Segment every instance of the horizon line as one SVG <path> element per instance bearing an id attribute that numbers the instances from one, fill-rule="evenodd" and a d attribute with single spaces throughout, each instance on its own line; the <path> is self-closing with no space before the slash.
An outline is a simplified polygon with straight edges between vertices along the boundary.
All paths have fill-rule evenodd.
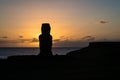
<path id="1" fill-rule="evenodd" d="M 0 47 L 1 48 L 40 48 L 38 47 Z M 82 48 L 80 47 L 63 47 L 59 46 L 61 47 L 51 47 L 54 48 Z"/>

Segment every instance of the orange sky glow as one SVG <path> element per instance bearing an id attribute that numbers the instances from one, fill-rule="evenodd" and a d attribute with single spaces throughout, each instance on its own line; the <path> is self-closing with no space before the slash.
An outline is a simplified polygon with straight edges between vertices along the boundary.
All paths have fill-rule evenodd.
<path id="1" fill-rule="evenodd" d="M 111 0 L 108 2 L 108 0 L 104 1 L 105 0 L 98 1 L 100 0 L 93 1 L 95 0 L 65 0 L 67 1 L 61 0 L 38 0 L 11 0 L 1 0 L 0 3 L 0 12 L 1 10 L 0 17 L 0 47 L 38 47 L 38 37 L 41 33 L 41 24 L 44 23 L 50 23 L 51 27 L 51 34 L 53 37 L 53 46 L 56 47 L 65 47 L 63 46 L 70 47 L 74 46 L 77 47 L 86 46 L 86 43 L 93 41 L 119 41 L 120 39 L 118 36 L 120 36 L 120 25 L 119 21 L 120 17 L 119 18 L 120 9 L 119 11 L 120 6 L 118 0 L 116 0 L 112 2 Z"/>

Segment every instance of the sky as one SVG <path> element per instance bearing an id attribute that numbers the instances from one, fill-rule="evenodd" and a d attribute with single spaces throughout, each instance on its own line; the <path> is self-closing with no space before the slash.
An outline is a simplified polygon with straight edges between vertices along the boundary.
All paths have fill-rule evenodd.
<path id="1" fill-rule="evenodd" d="M 44 23 L 50 23 L 51 29 L 51 34 L 53 37 L 53 47 L 82 47 L 87 46 L 89 42 L 100 41 L 120 41 L 120 15 L 119 17 L 120 11 L 120 0 L 0 0 L 0 47 L 39 47 L 39 42 L 38 37 L 41 33 L 41 24 Z"/>

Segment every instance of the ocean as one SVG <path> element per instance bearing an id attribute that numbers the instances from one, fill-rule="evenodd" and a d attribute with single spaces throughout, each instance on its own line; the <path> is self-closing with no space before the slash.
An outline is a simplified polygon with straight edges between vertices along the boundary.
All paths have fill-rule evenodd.
<path id="1" fill-rule="evenodd" d="M 8 57 L 9 56 L 22 55 L 38 55 L 40 51 L 39 48 L 0 48 L 0 58 L 3 59 Z M 69 52 L 80 49 L 82 48 L 76 47 L 56 47 L 52 49 L 53 55 L 65 55 Z"/>

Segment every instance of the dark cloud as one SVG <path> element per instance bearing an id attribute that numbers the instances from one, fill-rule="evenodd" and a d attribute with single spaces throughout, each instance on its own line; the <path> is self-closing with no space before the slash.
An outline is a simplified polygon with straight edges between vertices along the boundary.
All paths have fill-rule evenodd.
<path id="1" fill-rule="evenodd" d="M 100 22 L 101 24 L 105 24 L 109 22 L 108 21 L 102 20 Z"/>
<path id="2" fill-rule="evenodd" d="M 71 37 L 67 36 L 60 36 L 60 39 L 65 40 L 69 39 Z"/>
<path id="3" fill-rule="evenodd" d="M 23 36 L 19 36 L 19 38 L 23 38 Z"/>
<path id="4" fill-rule="evenodd" d="M 18 43 L 18 41 L 16 40 L 0 40 L 0 44 L 5 44 L 14 43 Z"/>
<path id="5" fill-rule="evenodd" d="M 9 37 L 6 36 L 4 36 L 0 38 L 6 39 Z"/>
<path id="6" fill-rule="evenodd" d="M 53 40 L 53 42 L 59 42 L 60 40 L 61 39 L 57 39 Z"/>
<path id="7" fill-rule="evenodd" d="M 58 47 L 83 47 L 88 46 L 88 42 L 91 41 L 95 40 L 95 38 L 91 36 L 86 36 L 81 39 L 83 40 L 73 40 L 65 38 L 61 37 L 63 38 L 53 40 L 53 46 Z M 4 45 L 3 46 L 8 44 L 11 45 L 15 45 L 21 43 L 29 43 L 27 44 L 32 43 L 38 42 L 40 41 L 36 38 L 28 39 L 26 39 L 21 38 L 16 40 L 11 40 L 1 39 L 0 41 L 0 45 Z"/>
<path id="8" fill-rule="evenodd" d="M 4 45 L 9 44 L 14 45 L 18 43 L 31 43 L 40 41 L 36 38 L 32 38 L 34 39 L 23 39 L 11 40 L 1 39 L 0 41 L 0 45 Z"/>
<path id="9" fill-rule="evenodd" d="M 68 38 L 64 36 L 61 36 L 60 39 L 57 39 L 53 40 L 54 44 L 54 46 L 67 47 L 84 47 L 89 45 L 87 44 L 91 41 L 94 41 L 95 39 L 95 37 L 91 36 L 86 36 L 79 40 L 75 40 Z"/>
<path id="10" fill-rule="evenodd" d="M 19 43 L 27 43 L 25 42 L 29 43 L 36 42 L 40 41 L 36 38 L 32 38 L 34 39 L 21 39 L 20 38 Z"/>
<path id="11" fill-rule="evenodd" d="M 61 39 L 65 38 L 65 36 L 60 36 Z"/>
<path id="12" fill-rule="evenodd" d="M 37 38 L 33 38 L 31 42 L 39 42 L 39 40 Z"/>
<path id="13" fill-rule="evenodd" d="M 65 40 L 55 39 L 57 40 L 53 40 L 55 41 L 54 46 L 57 47 L 55 46 L 60 47 L 83 47 L 88 46 L 88 42 L 84 42 L 80 40 L 73 41 L 71 40 L 67 40 L 69 39 Z"/>
<path id="14" fill-rule="evenodd" d="M 30 39 L 21 39 L 17 41 L 20 43 L 30 42 L 32 40 Z"/>
<path id="15" fill-rule="evenodd" d="M 37 44 L 38 40 L 37 38 L 25 39 L 21 38 L 19 39 L 14 40 L 6 39 L 0 39 L 0 47 L 14 47 L 24 45 L 28 46 L 30 45 L 28 44 L 35 43 L 36 42 Z M 27 43 L 28 45 L 26 45 Z"/>
<path id="16" fill-rule="evenodd" d="M 9 42 L 6 40 L 0 40 L 0 44 L 4 44 Z"/>
<path id="17" fill-rule="evenodd" d="M 91 36 L 86 36 L 84 37 L 80 40 L 87 41 L 94 41 L 95 39 L 95 37 Z"/>
<path id="18" fill-rule="evenodd" d="M 38 42 L 40 41 L 36 38 L 31 38 L 33 39 L 21 39 L 19 40 L 23 43 L 26 42 L 30 43 L 34 42 Z"/>

